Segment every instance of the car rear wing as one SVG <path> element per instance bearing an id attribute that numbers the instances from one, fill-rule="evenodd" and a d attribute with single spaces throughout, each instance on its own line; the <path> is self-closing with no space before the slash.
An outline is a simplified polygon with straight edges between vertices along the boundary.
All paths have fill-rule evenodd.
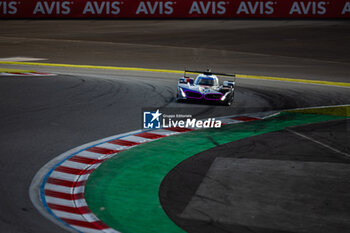
<path id="1" fill-rule="evenodd" d="M 186 76 L 186 73 L 197 74 L 212 75 L 216 75 L 226 77 L 230 77 L 234 79 L 229 81 L 224 81 L 223 84 L 224 87 L 234 87 L 236 82 L 236 75 L 234 74 L 219 73 L 211 72 L 211 70 L 209 69 L 206 71 L 201 71 L 189 70 L 185 69 L 184 73 L 184 77 L 185 79 L 189 77 Z"/>
<path id="2" fill-rule="evenodd" d="M 230 77 L 236 78 L 236 75 L 234 74 L 218 73 L 212 72 L 208 69 L 207 71 L 201 71 L 189 70 L 185 70 L 184 73 L 184 77 L 186 77 L 186 73 L 197 74 L 212 75 L 217 75 L 221 76 Z"/>

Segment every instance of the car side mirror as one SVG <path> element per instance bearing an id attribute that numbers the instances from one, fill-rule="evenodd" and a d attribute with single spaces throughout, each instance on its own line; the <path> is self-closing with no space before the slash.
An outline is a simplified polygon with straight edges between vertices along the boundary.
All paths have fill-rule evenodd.
<path id="1" fill-rule="evenodd" d="M 223 84 L 224 87 L 234 87 L 235 83 L 236 82 L 230 81 L 224 81 Z"/>

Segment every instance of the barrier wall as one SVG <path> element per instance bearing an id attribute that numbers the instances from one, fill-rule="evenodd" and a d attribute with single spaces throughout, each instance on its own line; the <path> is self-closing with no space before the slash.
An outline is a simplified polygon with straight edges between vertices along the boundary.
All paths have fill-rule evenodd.
<path id="1" fill-rule="evenodd" d="M 350 18 L 350 1 L 342 0 L 330 0 L 326 1 L 314 0 L 262 0 L 258 1 L 250 0 L 217 0 L 213 1 L 203 0 L 199 1 L 195 0 L 112 0 L 94 0 L 96 1 L 83 0 L 0 0 L 0 18 L 202 18 L 302 18 Z"/>

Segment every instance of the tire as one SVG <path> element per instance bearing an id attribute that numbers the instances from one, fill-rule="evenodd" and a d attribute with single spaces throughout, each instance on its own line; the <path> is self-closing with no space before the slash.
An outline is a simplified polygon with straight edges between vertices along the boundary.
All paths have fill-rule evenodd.
<path id="1" fill-rule="evenodd" d="M 232 96 L 224 102 L 225 107 L 226 106 L 230 106 L 232 104 L 234 95 L 233 93 Z"/>
<path id="2" fill-rule="evenodd" d="M 232 101 L 227 101 L 223 104 L 226 106 L 230 106 L 232 103 Z"/>
<path id="3" fill-rule="evenodd" d="M 177 96 L 176 101 L 178 103 L 183 103 L 184 101 L 184 99 L 182 99 Z"/>

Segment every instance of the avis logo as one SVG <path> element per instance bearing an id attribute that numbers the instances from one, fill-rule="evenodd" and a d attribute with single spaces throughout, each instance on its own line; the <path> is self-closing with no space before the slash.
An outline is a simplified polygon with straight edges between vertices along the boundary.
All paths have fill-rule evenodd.
<path id="1" fill-rule="evenodd" d="M 159 109 L 155 112 L 143 112 L 143 128 L 146 129 L 156 129 L 161 128 L 161 117 L 162 113 L 159 113 Z"/>

